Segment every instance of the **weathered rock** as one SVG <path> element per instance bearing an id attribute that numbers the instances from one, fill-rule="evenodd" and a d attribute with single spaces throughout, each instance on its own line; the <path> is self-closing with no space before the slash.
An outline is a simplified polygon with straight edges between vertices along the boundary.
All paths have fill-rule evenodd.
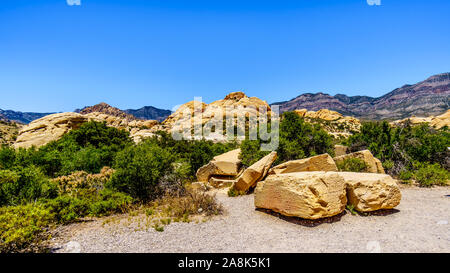
<path id="1" fill-rule="evenodd" d="M 414 116 L 400 120 L 395 121 L 390 124 L 397 126 L 407 122 L 408 121 L 412 124 L 414 125 L 423 123 L 427 123 L 431 126 L 437 129 L 439 129 L 446 126 L 450 128 L 450 109 L 444 113 L 440 115 L 436 116 L 422 117 L 416 117 Z"/>
<path id="2" fill-rule="evenodd" d="M 336 172 L 300 172 L 274 175 L 269 175 L 265 180 L 258 183 L 255 189 L 255 206 L 258 208 L 270 209 L 286 216 L 293 216 L 308 219 L 317 219 L 336 215 L 342 212 L 345 208 L 347 202 L 345 180 Z"/>
<path id="3" fill-rule="evenodd" d="M 79 128 L 81 124 L 89 120 L 86 116 L 76 113 L 61 113 L 49 115 L 34 121 L 22 128 L 14 145 L 17 148 L 21 147 L 26 148 L 33 146 L 39 147 L 57 139 L 61 138 L 64 134 L 73 129 Z"/>
<path id="4" fill-rule="evenodd" d="M 235 180 L 234 177 L 223 177 L 213 176 L 215 177 L 210 177 L 209 181 L 209 185 L 210 185 L 215 188 L 224 188 L 231 187 L 235 184 Z"/>
<path id="5" fill-rule="evenodd" d="M 65 134 L 69 132 L 70 130 L 79 128 L 84 123 L 89 121 L 106 122 L 107 125 L 116 128 L 130 131 L 130 135 L 135 141 L 139 141 L 144 137 L 152 136 L 150 128 L 151 128 L 159 123 L 153 120 L 141 120 L 125 118 L 118 116 L 112 116 L 104 113 L 96 112 L 90 112 L 86 114 L 82 114 L 70 112 L 62 113 L 48 115 L 36 120 L 25 126 L 21 129 L 14 145 L 17 148 L 21 147 L 26 148 L 33 146 L 39 147 L 52 141 L 60 139 Z"/>
<path id="6" fill-rule="evenodd" d="M 267 174 L 271 166 L 277 157 L 277 152 L 273 151 L 255 163 L 245 170 L 242 174 L 237 180 L 234 186 L 236 190 L 242 191 L 246 191 L 255 186 L 257 182 L 263 179 Z"/>
<path id="7" fill-rule="evenodd" d="M 364 151 L 360 151 L 340 156 L 335 157 L 334 160 L 337 163 L 349 158 L 358 158 L 364 161 L 367 165 L 367 172 L 374 173 L 380 173 L 384 174 L 385 172 L 381 162 L 379 159 L 375 158 L 369 150 L 362 150 Z"/>
<path id="8" fill-rule="evenodd" d="M 249 97 L 242 92 L 234 92 L 227 95 L 224 99 L 215 101 L 209 104 L 197 101 L 192 101 L 182 105 L 162 123 L 165 129 L 172 132 L 181 132 L 187 128 L 192 128 L 195 123 L 204 126 L 214 123 L 215 119 L 219 117 L 225 119 L 226 115 L 235 116 L 246 113 L 250 116 L 259 116 L 259 111 L 270 116 L 271 114 L 271 109 L 268 103 L 256 97 Z M 227 139 L 222 135 L 211 134 L 211 135 L 202 136 L 212 140 L 223 141 Z M 244 130 L 245 127 L 238 128 Z"/>
<path id="9" fill-rule="evenodd" d="M 348 203 L 354 206 L 355 209 L 361 212 L 368 212 L 383 209 L 391 209 L 395 207 L 400 203 L 401 197 L 401 193 L 398 185 L 392 177 L 386 174 L 363 173 L 343 172 L 338 173 L 345 181 L 347 189 L 347 193 Z"/>
<path id="10" fill-rule="evenodd" d="M 274 167 L 270 169 L 269 174 L 278 174 L 299 172 L 314 171 L 337 171 L 336 165 L 333 159 L 330 155 L 326 154 L 321 154 L 323 155 L 319 155 L 303 159 L 290 161 L 281 164 Z"/>
<path id="11" fill-rule="evenodd" d="M 215 175 L 224 176 L 237 176 L 239 173 L 241 164 L 241 160 L 239 159 L 240 149 L 236 149 L 215 157 L 207 164 L 198 169 L 196 174 L 198 181 L 203 182 L 208 182 L 210 177 Z"/>
<path id="12" fill-rule="evenodd" d="M 348 148 L 347 146 L 341 145 L 335 145 L 334 147 L 335 157 L 341 156 L 347 154 Z"/>

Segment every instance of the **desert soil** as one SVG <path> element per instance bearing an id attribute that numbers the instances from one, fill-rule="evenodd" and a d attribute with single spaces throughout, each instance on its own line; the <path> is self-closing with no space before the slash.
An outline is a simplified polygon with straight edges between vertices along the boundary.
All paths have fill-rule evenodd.
<path id="1" fill-rule="evenodd" d="M 273 214 L 256 210 L 253 204 L 254 195 L 231 198 L 227 196 L 225 191 L 218 191 L 216 197 L 226 210 L 222 216 L 215 216 L 205 222 L 173 223 L 165 227 L 163 232 L 157 232 L 152 228 L 144 229 L 128 224 L 112 223 L 106 224 L 104 219 L 68 225 L 60 228 L 57 235 L 52 241 L 53 252 L 223 252 L 450 252 L 450 187 L 440 187 L 429 189 L 410 187 L 402 187 L 402 202 L 395 210 L 376 213 L 367 216 L 353 215 L 347 211 L 338 216 L 318 222 L 279 217 Z"/>

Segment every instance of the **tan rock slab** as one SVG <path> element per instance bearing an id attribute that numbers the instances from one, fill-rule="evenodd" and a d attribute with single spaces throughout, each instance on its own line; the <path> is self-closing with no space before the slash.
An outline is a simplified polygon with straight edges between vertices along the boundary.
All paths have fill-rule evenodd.
<path id="1" fill-rule="evenodd" d="M 207 164 L 198 169 L 196 174 L 198 181 L 203 182 L 208 182 L 210 177 L 215 175 L 222 176 L 237 176 L 239 173 L 241 164 L 241 160 L 239 159 L 240 149 L 236 149 L 215 157 Z"/>
<path id="2" fill-rule="evenodd" d="M 303 159 L 295 160 L 286 162 L 276 166 L 270 169 L 269 174 L 278 174 L 299 172 L 314 171 L 338 171 L 335 163 L 333 159 L 330 155 L 326 154 L 321 154 L 323 155 L 319 155 Z"/>
<path id="3" fill-rule="evenodd" d="M 345 208 L 347 201 L 345 180 L 336 172 L 299 172 L 297 173 L 292 173 L 273 175 L 269 175 L 265 180 L 258 183 L 255 189 L 255 207 L 273 210 L 283 215 L 299 217 L 306 219 L 316 219 L 333 216 L 342 212 Z"/>
<path id="4" fill-rule="evenodd" d="M 338 174 L 344 179 L 347 186 L 347 191 L 348 203 L 353 206 L 357 211 L 364 212 L 368 212 L 383 209 L 391 209 L 399 205 L 401 198 L 401 194 L 400 189 L 396 181 L 390 176 L 386 174 L 365 173 L 341 172 Z"/>
<path id="5" fill-rule="evenodd" d="M 266 176 L 270 168 L 273 163 L 277 158 L 277 152 L 273 151 L 255 163 L 245 170 L 242 174 L 237 180 L 234 186 L 236 190 L 243 191 L 247 191 L 254 186 L 261 180 Z"/>

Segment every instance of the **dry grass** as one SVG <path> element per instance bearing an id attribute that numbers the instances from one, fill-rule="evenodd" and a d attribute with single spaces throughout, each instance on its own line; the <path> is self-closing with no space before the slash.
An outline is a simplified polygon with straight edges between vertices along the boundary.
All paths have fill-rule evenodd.
<path id="1" fill-rule="evenodd" d="M 102 225 L 112 225 L 116 226 L 121 223 L 136 230 L 147 230 L 151 228 L 161 232 L 164 231 L 164 226 L 174 222 L 194 222 L 206 221 L 210 216 L 219 215 L 223 213 L 223 209 L 222 205 L 218 204 L 215 196 L 207 193 L 188 189 L 176 193 L 167 194 L 152 202 L 134 207 L 127 215 L 118 215 L 106 219 Z"/>

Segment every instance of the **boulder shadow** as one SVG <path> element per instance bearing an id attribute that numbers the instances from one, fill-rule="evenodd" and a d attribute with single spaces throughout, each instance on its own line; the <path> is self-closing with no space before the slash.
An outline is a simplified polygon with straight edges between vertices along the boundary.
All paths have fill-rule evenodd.
<path id="1" fill-rule="evenodd" d="M 301 218 L 299 217 L 286 216 L 274 211 L 267 209 L 257 208 L 254 210 L 258 211 L 271 215 L 288 222 L 299 225 L 307 227 L 315 227 L 325 223 L 334 223 L 340 221 L 342 217 L 346 214 L 347 214 L 346 210 L 337 215 L 330 217 L 323 218 L 314 220 Z"/>
<path id="2" fill-rule="evenodd" d="M 357 211 L 358 215 L 365 217 L 372 216 L 386 216 L 394 214 L 400 212 L 400 210 L 396 209 L 381 209 L 379 210 L 378 210 L 370 212 L 358 212 Z"/>

